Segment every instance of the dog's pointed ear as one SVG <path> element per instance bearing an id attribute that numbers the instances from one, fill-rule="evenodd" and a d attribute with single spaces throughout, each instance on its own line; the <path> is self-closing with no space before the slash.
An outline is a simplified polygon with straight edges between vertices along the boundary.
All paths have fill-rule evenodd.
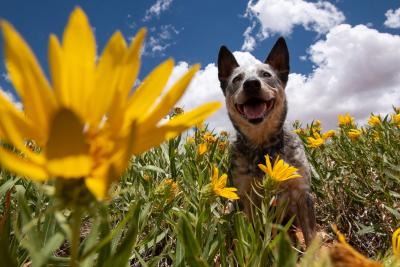
<path id="1" fill-rule="evenodd" d="M 219 51 L 218 60 L 218 76 L 220 83 L 222 89 L 225 95 L 225 91 L 228 81 L 228 80 L 232 73 L 235 68 L 239 67 L 239 65 L 236 60 L 234 56 L 229 50 L 226 46 L 221 46 Z"/>
<path id="2" fill-rule="evenodd" d="M 290 68 L 289 63 L 289 54 L 287 46 L 284 38 L 280 37 L 276 42 L 265 61 L 266 64 L 268 64 L 273 67 L 275 71 L 277 71 L 278 76 L 284 85 L 285 86 L 288 80 L 288 76 Z"/>

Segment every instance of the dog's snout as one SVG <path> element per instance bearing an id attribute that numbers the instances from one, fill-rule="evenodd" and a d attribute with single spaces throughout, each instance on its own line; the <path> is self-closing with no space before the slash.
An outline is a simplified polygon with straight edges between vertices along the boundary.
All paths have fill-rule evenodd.
<path id="1" fill-rule="evenodd" d="M 261 82 L 257 79 L 248 79 L 250 80 L 246 80 L 243 85 L 243 89 L 248 93 L 254 93 L 258 92 L 261 88 Z"/>

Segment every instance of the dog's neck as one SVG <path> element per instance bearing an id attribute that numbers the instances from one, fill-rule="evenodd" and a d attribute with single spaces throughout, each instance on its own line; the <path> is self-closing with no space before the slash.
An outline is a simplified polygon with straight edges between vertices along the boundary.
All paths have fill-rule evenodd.
<path id="1" fill-rule="evenodd" d="M 273 136 L 269 136 L 263 144 L 255 144 L 248 139 L 239 131 L 237 133 L 237 138 L 235 143 L 235 147 L 242 153 L 245 154 L 249 153 L 254 154 L 255 151 L 258 156 L 259 161 L 264 161 L 264 155 L 268 155 L 274 159 L 275 159 L 277 155 L 281 152 L 284 146 L 284 131 L 283 127 L 277 132 Z"/>

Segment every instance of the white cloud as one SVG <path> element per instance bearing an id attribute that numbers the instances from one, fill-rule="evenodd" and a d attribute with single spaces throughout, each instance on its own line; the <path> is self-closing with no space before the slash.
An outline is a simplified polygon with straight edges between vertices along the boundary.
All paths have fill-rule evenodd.
<path id="1" fill-rule="evenodd" d="M 291 34 L 295 26 L 301 25 L 307 30 L 316 32 L 320 34 L 328 32 L 333 27 L 343 22 L 345 18 L 342 12 L 337 9 L 334 5 L 327 1 L 309 2 L 302 0 L 251 0 L 248 4 L 245 16 L 249 18 L 252 22 L 252 26 L 247 28 L 243 35 L 245 38 L 242 50 L 251 51 L 255 48 L 255 39 L 261 41 L 273 34 L 279 34 L 287 36 Z M 253 33 L 258 23 L 261 27 L 254 38 Z"/>
<path id="2" fill-rule="evenodd" d="M 154 27 L 150 28 L 150 36 L 145 44 L 144 54 L 153 56 L 158 55 L 163 56 L 166 49 L 177 42 L 173 41 L 180 32 L 172 25 L 162 25 L 158 28 Z"/>
<path id="3" fill-rule="evenodd" d="M 4 91 L 0 86 L 0 94 L 3 96 L 14 105 L 17 109 L 22 110 L 23 110 L 23 106 L 21 102 L 17 101 L 14 95 L 8 91 Z"/>
<path id="4" fill-rule="evenodd" d="M 143 19 L 143 21 L 147 21 L 151 19 L 155 16 L 157 16 L 157 17 L 163 12 L 169 9 L 173 1 L 174 0 L 157 0 L 146 12 L 145 16 Z"/>
<path id="5" fill-rule="evenodd" d="M 385 13 L 386 19 L 384 23 L 385 26 L 389 28 L 400 28 L 400 8 L 399 8 L 396 10 L 390 9 Z"/>
<path id="6" fill-rule="evenodd" d="M 359 120 L 364 120 L 371 112 L 378 113 L 390 112 L 392 104 L 398 105 L 400 101 L 400 36 L 382 33 L 362 25 L 352 26 L 345 24 L 334 27 L 326 36 L 326 39 L 318 42 L 311 46 L 308 52 L 310 60 L 315 64 L 313 73 L 308 76 L 291 73 L 287 90 L 289 102 L 289 120 L 299 119 L 305 122 L 309 122 L 313 119 L 320 119 L 329 127 L 335 127 L 337 120 L 337 115 L 348 112 L 355 116 Z"/>
<path id="7" fill-rule="evenodd" d="M 311 74 L 305 75 L 294 73 L 290 74 L 289 81 L 286 89 L 289 106 L 288 123 L 298 119 L 304 123 L 309 123 L 314 119 L 321 119 L 324 129 L 335 128 L 337 121 L 337 115 L 348 112 L 363 123 L 372 111 L 376 114 L 390 112 L 392 105 L 400 106 L 400 36 L 379 32 L 364 25 L 353 26 L 342 24 L 331 29 L 324 40 L 319 41 L 310 47 L 307 57 L 314 63 L 314 69 Z M 203 69 L 196 75 L 180 103 L 187 110 L 206 102 L 216 100 L 225 103 L 217 76 L 218 69 L 213 62 Z M 212 128 L 221 129 L 233 129 L 224 107 L 208 120 Z M 240 65 L 258 62 L 249 52 L 233 52 Z M 186 62 L 181 62 L 175 67 L 171 82 L 184 73 L 189 67 Z"/>

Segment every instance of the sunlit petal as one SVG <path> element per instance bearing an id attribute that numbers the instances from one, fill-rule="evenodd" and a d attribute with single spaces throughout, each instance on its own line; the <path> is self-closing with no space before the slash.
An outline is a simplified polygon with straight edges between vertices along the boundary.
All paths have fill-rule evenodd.
<path id="1" fill-rule="evenodd" d="M 4 46 L 6 66 L 12 82 L 22 100 L 24 106 L 24 110 L 27 115 L 37 127 L 41 128 L 45 133 L 48 129 L 48 119 L 52 114 L 55 108 L 55 100 L 50 88 L 49 84 L 34 55 L 28 46 L 22 38 L 8 22 L 2 21 L 1 24 L 4 35 Z"/>
<path id="2" fill-rule="evenodd" d="M 4 167 L 22 176 L 28 177 L 34 180 L 41 181 L 48 180 L 49 176 L 44 167 L 40 165 L 31 162 L 18 156 L 17 155 L 6 150 L 0 147 L 0 164 Z"/>

